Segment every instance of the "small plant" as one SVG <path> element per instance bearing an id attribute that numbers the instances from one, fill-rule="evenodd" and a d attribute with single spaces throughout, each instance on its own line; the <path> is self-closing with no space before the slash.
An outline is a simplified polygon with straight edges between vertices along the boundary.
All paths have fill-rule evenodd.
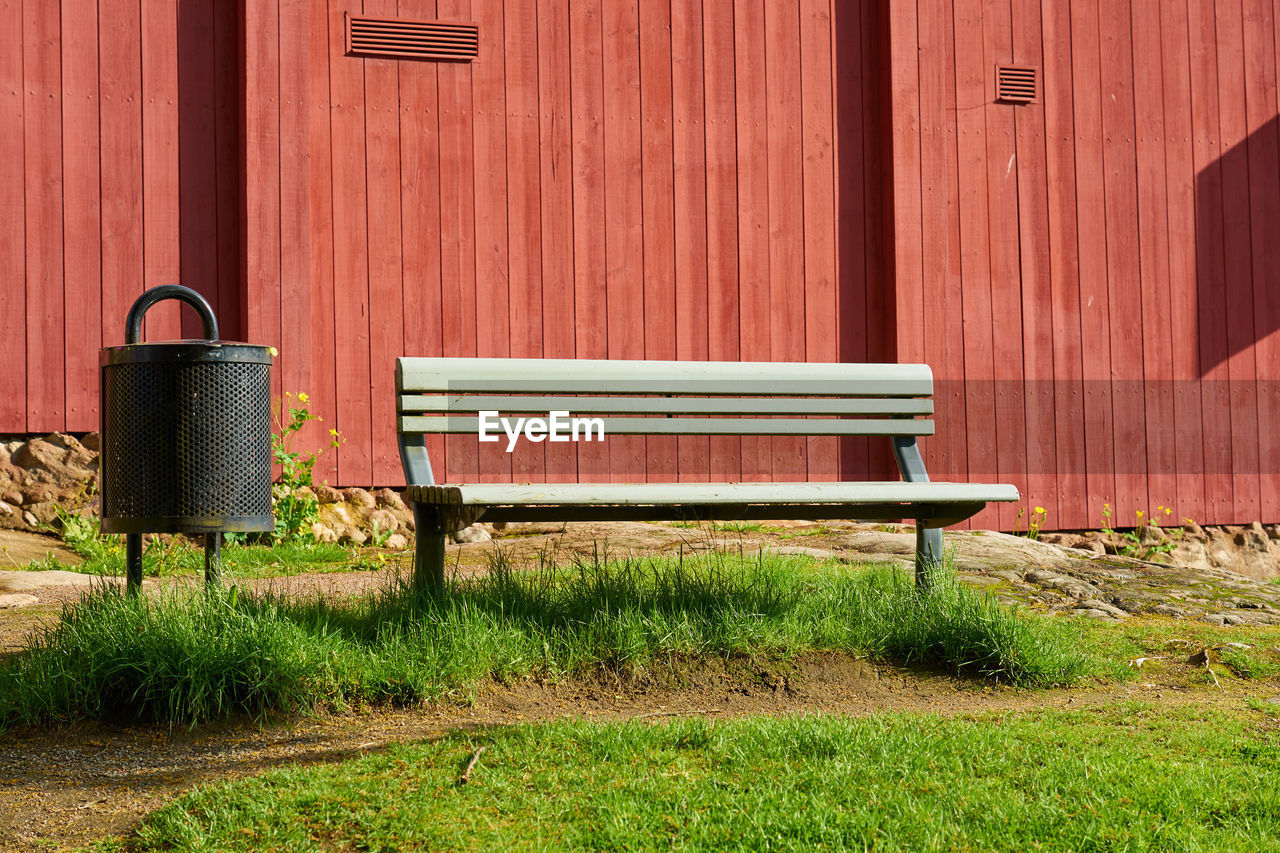
<path id="1" fill-rule="evenodd" d="M 298 434 L 308 422 L 322 420 L 308 409 L 309 395 L 305 392 L 293 393 L 287 392 L 275 419 L 278 431 L 272 436 L 273 458 L 281 467 L 280 477 L 272 488 L 273 503 L 276 527 L 274 537 L 276 541 L 314 541 L 311 526 L 319 520 L 319 502 L 308 490 L 313 484 L 314 466 L 322 451 L 293 449 Z M 329 429 L 329 448 L 338 448 L 342 442 L 336 429 Z M 282 413 L 287 410 L 287 417 Z"/>
<path id="2" fill-rule="evenodd" d="M 386 530 L 381 530 L 377 519 L 373 519 L 372 528 L 370 541 L 375 548 L 384 548 L 394 531 L 394 527 Z"/>
<path id="3" fill-rule="evenodd" d="M 1037 541 L 1048 512 L 1042 506 L 1035 506 L 1031 513 L 1025 535 L 1030 540 Z M 1021 526 L 1022 520 L 1026 512 L 1026 508 L 1020 508 L 1015 524 L 1014 530 L 1015 534 L 1022 533 Z"/>
<path id="4" fill-rule="evenodd" d="M 1109 504 L 1104 503 L 1102 513 L 1104 519 L 1100 529 L 1105 534 L 1118 540 L 1116 547 L 1116 554 L 1150 561 L 1173 551 L 1185 531 L 1181 528 L 1172 528 L 1167 531 L 1161 527 L 1159 520 L 1161 516 L 1170 516 L 1173 510 L 1160 504 L 1157 508 L 1158 513 L 1148 514 L 1142 510 L 1135 510 L 1135 527 L 1125 530 L 1116 530 L 1111 527 L 1112 512 Z M 1151 531 L 1159 531 L 1160 535 L 1151 535 Z"/>

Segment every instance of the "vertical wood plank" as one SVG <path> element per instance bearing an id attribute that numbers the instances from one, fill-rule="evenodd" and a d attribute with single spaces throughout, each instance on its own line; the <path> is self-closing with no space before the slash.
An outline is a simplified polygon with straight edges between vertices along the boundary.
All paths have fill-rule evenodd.
<path id="1" fill-rule="evenodd" d="M 473 119 L 473 65 L 443 64 L 438 68 L 438 87 L 440 103 L 440 163 L 441 261 L 443 347 L 445 356 L 469 357 L 477 355 L 478 301 L 476 239 L 477 210 L 475 193 L 477 184 Z M 473 436 L 451 436 L 445 440 L 446 451 L 443 468 L 437 477 L 449 476 L 447 482 L 476 482 L 479 478 L 479 445 Z M 438 0 L 438 15 L 445 20 L 474 20 L 470 0 Z M 490 312 L 505 315 L 504 306 L 483 303 L 486 323 L 500 321 L 489 317 Z M 497 61 L 493 54 L 501 42 L 489 42 L 488 61 Z"/>
<path id="2" fill-rule="evenodd" d="M 867 72 L 863 49 L 865 37 L 861 9 L 850 5 L 832 2 L 833 105 L 835 146 L 834 159 L 836 258 L 836 307 L 837 361 L 858 363 L 868 361 L 867 285 L 868 259 L 866 235 L 867 191 L 864 172 L 864 118 L 867 113 L 864 91 Z M 867 439 L 839 439 L 839 479 L 866 479 L 868 454 Z"/>
<path id="3" fill-rule="evenodd" d="M 1139 94 L 1163 91 L 1162 47 L 1159 26 L 1161 4 L 1152 0 L 1134 0 L 1132 11 L 1132 40 L 1135 106 L 1136 173 L 1140 312 L 1142 319 L 1143 404 L 1145 419 L 1147 513 L 1159 523 L 1171 516 L 1176 490 L 1176 437 L 1167 427 L 1175 420 L 1171 371 L 1172 354 L 1167 181 L 1164 142 L 1166 134 L 1163 101 Z"/>
<path id="4" fill-rule="evenodd" d="M 1219 134 L 1221 162 L 1227 334 L 1227 373 L 1229 388 L 1231 447 L 1232 503 L 1229 512 L 1232 519 L 1257 520 L 1259 507 L 1258 452 L 1259 429 L 1257 411 L 1254 336 L 1254 303 L 1249 203 L 1252 180 L 1247 139 L 1243 29 L 1240 4 L 1214 4 L 1216 18 L 1219 106 Z"/>
<path id="5" fill-rule="evenodd" d="M 364 105 L 366 59 L 344 56 L 344 8 L 336 3 L 329 13 L 333 204 L 335 375 L 342 398 L 336 414 L 337 426 L 346 442 L 338 451 L 338 478 L 343 485 L 372 484 L 372 447 L 370 403 L 369 229 L 368 210 L 366 110 Z"/>
<path id="6" fill-rule="evenodd" d="M 570 3 L 566 0 L 539 0 L 537 9 L 539 212 L 541 235 L 541 353 L 550 358 L 571 358 L 575 356 L 574 247 L 573 210 L 571 69 Z M 552 482 L 573 482 L 577 476 L 576 446 L 569 444 L 548 445 L 545 454 L 545 477 Z"/>
<path id="7" fill-rule="evenodd" d="M 708 226 L 707 203 L 707 143 L 705 129 L 703 30 L 702 9 L 673 3 L 671 14 L 672 113 L 675 291 L 674 329 L 676 358 L 683 360 L 705 360 L 709 357 L 708 324 Z M 678 439 L 676 468 L 680 481 L 707 481 L 710 477 L 710 441 L 708 437 L 686 436 Z"/>
<path id="8" fill-rule="evenodd" d="M 511 355 L 510 296 L 507 163 L 506 88 L 510 79 L 506 73 L 506 37 L 502 2 L 487 0 L 472 5 L 473 19 L 487 35 L 488 48 L 480 58 L 471 64 L 473 79 L 472 101 L 473 111 L 475 247 L 477 322 L 477 354 L 482 357 L 502 357 Z M 487 444 L 479 447 L 479 473 L 481 481 L 502 482 L 511 478 L 511 456 L 495 444 Z"/>
<path id="9" fill-rule="evenodd" d="M 179 175 L 178 217 L 179 221 L 180 282 L 204 295 L 219 316 L 220 334 L 228 335 L 221 327 L 227 322 L 220 310 L 218 284 L 216 130 L 215 86 L 216 48 L 213 4 L 184 3 L 179 6 L 177 25 L 177 64 L 178 112 L 177 135 Z M 183 311 L 181 321 L 183 338 L 200 337 L 200 324 L 194 312 Z"/>
<path id="10" fill-rule="evenodd" d="M 178 281 L 180 273 L 178 119 L 177 64 L 177 0 L 157 0 L 141 3 L 142 49 L 142 86 L 143 90 L 142 129 L 144 264 L 144 287 L 149 288 Z M 181 337 L 182 314 L 191 310 L 174 301 L 165 301 L 146 313 L 145 333 L 148 340 L 174 340 Z"/>
<path id="11" fill-rule="evenodd" d="M 1033 520 L 1036 506 L 1046 510 L 1039 520 L 1051 526 L 1062 526 L 1057 481 L 1054 396 L 1053 283 L 1050 260 L 1049 199 L 1050 187 L 1046 180 L 1045 95 L 1034 104 L 1011 109 L 1014 120 L 1019 272 L 1024 366 L 1023 405 L 1025 421 L 1027 488 L 1024 494 L 1028 526 Z M 1014 4 L 1012 10 L 1012 58 L 1015 63 L 1044 68 L 1039 4 Z"/>
<path id="12" fill-rule="evenodd" d="M 309 394 L 311 412 L 321 393 L 316 386 L 317 374 L 313 369 L 315 349 L 312 336 L 311 237 L 311 186 L 308 154 L 311 140 L 308 89 L 309 0 L 279 0 L 279 52 L 280 216 L 280 291 L 277 309 L 280 319 L 280 348 L 283 358 L 278 369 L 282 387 Z M 327 446 L 329 437 L 324 421 L 312 421 L 298 434 L 298 446 L 318 450 Z"/>
<path id="13" fill-rule="evenodd" d="M 918 61 L 917 84 L 919 151 L 919 178 L 918 229 L 910 237 L 919 240 L 919 260 L 912 268 L 920 277 L 919 286 L 905 297 L 919 301 L 911 307 L 912 325 L 920 334 L 918 360 L 930 365 L 935 377 L 934 400 L 938 432 L 921 443 L 930 477 L 941 480 L 958 479 L 956 464 L 964 465 L 963 409 L 954 405 L 962 400 L 954 390 L 963 382 L 963 330 L 960 320 L 963 302 L 951 279 L 954 271 L 948 268 L 948 252 L 955 239 L 950 230 L 954 212 L 950 203 L 954 192 L 948 178 L 948 159 L 955 159 L 955 136 L 946 132 L 955 108 L 947 110 L 954 83 L 949 84 L 948 66 L 954 69 L 949 19 L 943 14 L 923 14 L 916 21 L 918 48 L 913 55 Z"/>
<path id="14" fill-rule="evenodd" d="M 828 0 L 801 0 L 799 45 L 801 64 L 801 104 L 803 175 L 803 240 L 805 360 L 812 362 L 836 362 L 839 357 L 837 333 L 833 85 L 831 8 Z M 809 438 L 806 449 L 808 480 L 828 481 L 838 479 L 838 441 L 833 438 Z"/>
<path id="15" fill-rule="evenodd" d="M 1098 8 L 1094 1 L 1071 5 L 1073 116 L 1076 144 L 1076 208 L 1080 271 L 1081 343 L 1085 356 L 1083 363 L 1086 465 L 1086 480 L 1091 526 L 1102 522 L 1105 504 L 1115 511 L 1115 477 L 1116 459 L 1112 426 L 1110 318 L 1107 297 L 1107 221 L 1098 213 L 1105 210 L 1101 104 Z"/>
<path id="16" fill-rule="evenodd" d="M 992 331 L 993 321 L 992 265 L 990 259 L 987 174 L 986 109 L 961 108 L 957 113 L 958 136 L 957 141 L 961 274 L 965 283 L 963 305 L 966 452 L 969 477 L 977 482 L 997 475 L 995 440 L 997 433 Z M 956 102 L 965 107 L 987 103 L 987 80 L 991 65 L 983 55 L 982 21 L 978 10 L 970 4 L 957 3 L 954 10 Z M 973 521 L 976 527 L 998 523 L 999 516 L 990 509 Z"/>
<path id="17" fill-rule="evenodd" d="M 1230 519 L 1233 506 L 1230 401 L 1228 382 L 1227 355 L 1226 278 L 1224 253 L 1222 150 L 1219 145 L 1218 68 L 1215 21 L 1210 7 L 1192 2 L 1188 4 L 1190 44 L 1191 113 L 1193 117 L 1193 160 L 1196 176 L 1196 276 L 1199 353 L 1199 374 L 1202 380 L 1202 419 L 1204 431 L 1205 511 L 1203 523 L 1221 523 Z"/>
<path id="18" fill-rule="evenodd" d="M 1162 101 L 1165 113 L 1165 151 L 1168 206 L 1171 356 L 1171 375 L 1174 391 L 1172 431 L 1175 437 L 1176 491 L 1175 521 L 1187 518 L 1205 520 L 1204 437 L 1199 369 L 1197 288 L 1196 178 L 1194 164 L 1188 21 L 1186 5 L 1162 6 L 1160 19 L 1163 84 Z"/>
<path id="19" fill-rule="evenodd" d="M 1050 286 L 1049 309 L 1052 320 L 1053 397 L 1056 480 L 1059 498 L 1057 516 L 1048 519 L 1049 524 L 1077 530 L 1097 524 L 1098 516 L 1091 515 L 1086 473 L 1084 386 L 1081 336 L 1080 261 L 1077 228 L 1076 162 L 1071 27 L 1069 10 L 1064 4 L 1043 0 L 1042 9 L 1044 112 L 1046 147 L 1045 177 L 1048 185 L 1047 211 L 1049 234 L 1048 256 Z"/>
<path id="20" fill-rule="evenodd" d="M 737 181 L 735 20 L 732 0 L 708 0 L 702 7 L 702 50 L 704 58 L 703 92 L 706 124 L 707 312 L 708 333 L 707 356 L 712 361 L 732 361 L 740 359 Z M 737 481 L 741 476 L 742 443 L 737 437 L 712 437 L 709 442 L 709 477 L 715 481 Z"/>
<path id="21" fill-rule="evenodd" d="M 20 20 L 24 41 L 22 48 L 22 89 L 25 95 L 23 122 L 25 155 L 19 168 L 25 168 L 25 218 L 26 248 L 25 281 L 27 429 L 41 433 L 65 429 L 65 357 L 63 320 L 64 310 L 62 135 L 61 120 L 60 9 L 53 3 L 24 3 Z"/>
<path id="22" fill-rule="evenodd" d="M 580 358 L 603 358 L 608 356 L 608 331 L 606 225 L 599 213 L 606 209 L 605 184 L 605 112 L 602 8 L 598 0 L 569 5 L 571 133 L 572 181 L 573 314 L 573 354 Z M 583 482 L 608 480 L 610 465 L 604 447 L 598 443 L 580 443 L 577 448 L 578 476 Z"/>
<path id="23" fill-rule="evenodd" d="M 213 4 L 214 22 L 214 137 L 216 182 L 217 302 L 214 307 L 218 314 L 220 335 L 231 340 L 248 340 L 246 264 L 241 245 L 242 210 L 244 199 L 241 186 L 241 108 L 239 102 L 239 90 L 243 73 L 240 55 L 240 12 L 237 3 Z"/>
<path id="24" fill-rule="evenodd" d="M 984 74 L 986 113 L 986 164 L 988 187 L 988 230 L 990 247 L 993 374 L 995 383 L 996 455 L 998 481 L 1015 484 L 1022 495 L 1027 495 L 1026 422 L 1023 393 L 1023 327 L 1020 272 L 1019 268 L 1017 170 L 1013 112 L 1009 105 L 995 103 L 993 64 L 1012 61 L 1012 29 L 1010 0 L 988 0 L 983 6 L 983 51 L 987 66 Z M 996 517 L 1003 530 L 1026 524 L 1027 507 L 1006 503 L 997 506 Z"/>
<path id="25" fill-rule="evenodd" d="M 243 184 L 245 189 L 245 211 L 241 244 L 245 267 L 246 336 L 252 342 L 276 347 L 280 352 L 272 372 L 273 397 L 280 402 L 282 417 L 287 416 L 288 407 L 281 395 L 286 392 L 296 394 L 304 390 L 283 385 L 287 365 L 302 355 L 284 348 L 281 333 L 281 242 L 280 69 L 280 34 L 279 5 L 271 0 L 246 0 L 244 7 L 244 75 L 246 90 L 254 94 L 245 97 L 244 114 Z M 357 398 L 360 390 L 352 389 Z"/>
<path id="26" fill-rule="evenodd" d="M 1258 416 L 1258 448 L 1259 500 L 1256 519 L 1280 518 L 1280 436 L 1269 426 L 1280 422 L 1280 368 L 1280 342 L 1273 333 L 1280 328 L 1280 258 L 1272 246 L 1274 223 L 1280 221 L 1280 133 L 1277 116 L 1277 64 L 1275 34 L 1276 12 L 1268 0 L 1245 0 L 1243 29 L 1245 65 L 1246 126 L 1250 131 L 1247 142 L 1250 196 L 1249 215 L 1252 240 L 1253 321 L 1253 344 L 1256 360 L 1256 401 Z M 1256 517 L 1236 515 L 1242 523 Z"/>
<path id="27" fill-rule="evenodd" d="M 765 63 L 766 24 L 763 4 L 757 0 L 736 0 L 734 9 L 735 63 L 735 91 L 737 102 L 737 156 L 740 355 L 743 361 L 768 361 L 772 352 L 769 285 L 770 237 L 767 115 L 759 93 L 767 91 L 768 85 Z M 772 475 L 772 445 L 768 437 L 742 437 L 741 477 L 745 481 L 768 481 Z"/>
<path id="28" fill-rule="evenodd" d="M 98 12 L 95 0 L 64 0 L 61 6 L 62 34 L 62 120 L 65 296 L 63 318 L 65 333 L 66 383 L 66 428 L 74 432 L 98 430 L 98 352 L 101 342 L 101 260 L 100 175 L 98 43 Z M 5 314 L 23 315 L 22 306 L 10 304 Z M 4 143 L 0 141 L 0 157 L 11 163 L 18 159 L 5 156 Z M 0 262 L 6 270 L 14 269 L 8 265 L 0 249 Z M 0 93 L 5 85 L 0 79 Z"/>
<path id="29" fill-rule="evenodd" d="M 804 265 L 804 172 L 801 92 L 800 9 L 798 0 L 765 3 L 765 58 L 768 184 L 770 361 L 802 361 L 805 357 L 805 323 L 806 279 Z M 774 480 L 786 482 L 804 481 L 807 475 L 805 438 L 774 437 L 771 441 L 772 452 L 771 475 Z"/>
<path id="30" fill-rule="evenodd" d="M 317 3 L 311 7 L 308 23 L 307 95 L 310 117 L 308 124 L 308 170 L 311 198 L 309 221 L 310 240 L 308 261 L 311 272 L 308 283 L 312 348 L 311 357 L 316 370 L 311 410 L 320 417 L 321 446 L 328 447 L 329 430 L 337 430 L 338 390 L 336 376 L 333 211 L 332 108 L 330 93 L 330 16 L 326 4 Z M 330 449 L 321 455 L 312 474 L 317 482 L 337 481 L 337 454 Z"/>
<path id="31" fill-rule="evenodd" d="M 440 155 L 442 131 L 439 118 L 438 63 L 406 62 L 399 66 L 400 104 L 399 136 L 401 160 L 401 180 L 400 197 L 402 224 L 403 290 L 400 309 L 403 313 L 403 353 L 410 356 L 435 357 L 443 355 L 442 228 Z M 400 0 L 398 10 L 402 17 L 431 21 L 437 14 L 435 0 Z M 444 482 L 444 439 L 438 435 L 427 438 L 427 452 L 437 478 Z M 404 480 L 401 469 L 396 484 Z"/>
<path id="32" fill-rule="evenodd" d="M 0 281 L 4 282 L 8 308 L 0 314 L 0 349 L 11 368 L 0 372 L 0 428 L 8 432 L 25 432 L 27 428 L 27 365 L 25 277 L 26 273 L 25 168 L 0 169 L 0 217 L 11 226 L 0 229 Z M 0 156 L 6 164 L 22 164 L 25 158 L 25 90 L 23 78 L 24 46 L 24 29 L 20 26 L 9 26 L 0 31 Z M 0 0 L 0 11 L 8 21 L 21 21 L 22 3 L 18 0 Z"/>
<path id="33" fill-rule="evenodd" d="M 125 318 L 132 303 L 143 291 L 143 234 L 141 77 L 141 25 L 138 4 L 117 0 L 103 0 L 100 4 L 100 87 L 102 102 L 100 118 L 102 203 L 102 340 L 104 347 L 125 344 Z"/>
<path id="34" fill-rule="evenodd" d="M 403 476 L 396 443 L 394 359 L 404 353 L 404 273 L 402 216 L 401 125 L 400 73 L 405 61 L 366 58 L 364 86 L 365 128 L 367 143 L 366 179 L 368 183 L 368 230 L 370 347 L 369 354 L 372 473 L 371 485 L 383 485 L 398 481 Z M 394 18 L 397 12 L 396 0 L 365 0 L 365 13 L 377 17 Z M 423 134 L 422 128 L 411 127 L 408 135 Z"/>
<path id="35" fill-rule="evenodd" d="M 643 189 L 641 172 L 642 140 L 640 89 L 640 49 L 638 8 L 633 0 L 623 3 L 603 3 L 603 49 L 605 176 L 606 193 L 604 210 L 606 247 L 607 353 L 609 358 L 642 358 L 644 354 L 644 327 L 651 319 L 645 318 L 642 280 L 644 265 Z M 644 437 L 616 437 L 609 440 L 611 477 L 614 482 L 643 481 L 647 473 Z"/>
<path id="36" fill-rule="evenodd" d="M 922 256 L 922 182 L 920 92 L 921 62 L 928 63 L 928 57 L 921 59 L 922 44 L 918 30 L 917 9 L 905 4 L 892 10 L 889 16 L 892 101 L 891 105 L 893 150 L 893 225 L 895 234 L 893 258 L 895 272 L 896 360 L 901 363 L 917 363 L 924 360 L 924 302 Z"/>
<path id="37" fill-rule="evenodd" d="M 641 159 L 641 200 L 643 259 L 643 273 L 636 285 L 642 289 L 644 310 L 644 357 L 651 359 L 674 359 L 677 353 L 676 336 L 676 308 L 673 197 L 672 60 L 670 0 L 639 0 Z M 645 439 L 645 480 L 672 482 L 676 477 L 677 440 L 671 436 L 650 436 Z"/>
<path id="38" fill-rule="evenodd" d="M 514 357 L 538 357 L 543 355 L 543 301 L 540 179 L 541 175 L 538 96 L 539 68 L 537 6 L 534 0 L 506 0 L 504 7 L 504 30 L 506 49 L 506 106 L 505 110 L 507 153 L 505 166 L 508 210 L 510 355 Z M 511 455 L 512 477 L 517 482 L 542 481 L 545 477 L 545 444 L 521 440 Z"/>

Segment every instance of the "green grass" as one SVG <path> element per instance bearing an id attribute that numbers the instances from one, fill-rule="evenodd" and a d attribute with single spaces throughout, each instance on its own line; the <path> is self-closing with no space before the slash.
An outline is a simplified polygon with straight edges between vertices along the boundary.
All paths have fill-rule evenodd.
<path id="1" fill-rule="evenodd" d="M 222 569 L 228 576 L 249 578 L 274 577 L 306 572 L 365 570 L 379 567 L 378 557 L 349 547 L 322 543 L 280 543 L 273 546 L 237 544 L 225 544 L 222 550 Z M 50 554 L 21 568 L 32 571 L 61 570 L 101 576 L 123 576 L 125 557 L 123 541 L 116 537 L 104 536 L 92 546 L 72 547 L 84 560 L 79 563 L 63 562 Z M 175 539 L 167 544 L 157 540 L 148 543 L 144 550 L 143 565 L 144 577 L 193 577 L 204 573 L 204 545 Z"/>
<path id="2" fill-rule="evenodd" d="M 141 850 L 395 850 L 399 849 L 782 850 L 843 849 L 910 850 L 1272 850 L 1280 831 L 1280 738 L 1240 714 L 1188 709 L 1158 709 L 1134 703 L 1076 712 L 1043 711 L 955 718 L 898 714 L 856 719 L 836 716 L 753 718 L 714 723 L 693 719 L 662 724 L 562 722 L 453 734 L 432 742 L 398 746 L 337 765 L 286 769 L 189 793 L 146 818 L 131 843 Z M 484 747 L 468 785 L 457 784 L 463 768 L 478 747 Z"/>
<path id="3" fill-rule="evenodd" d="M 533 674 L 556 678 L 601 667 L 624 671 L 704 656 L 783 658 L 814 650 L 834 650 L 1027 686 L 1066 685 L 1090 673 L 1123 674 L 1125 670 L 1079 652 L 1074 624 L 1016 611 L 947 580 L 921 595 L 903 573 L 880 568 L 864 570 L 775 555 L 745 558 L 722 554 L 702 557 L 582 562 L 568 568 L 514 571 L 499 559 L 485 577 L 455 582 L 440 600 L 403 587 L 363 599 L 294 601 L 265 593 L 174 591 L 133 600 L 105 588 L 66 608 L 59 622 L 37 632 L 28 650 L 0 662 L 0 727 L 82 717 L 192 723 L 238 713 L 321 709 L 365 702 L 405 703 L 467 697 L 486 680 Z"/>

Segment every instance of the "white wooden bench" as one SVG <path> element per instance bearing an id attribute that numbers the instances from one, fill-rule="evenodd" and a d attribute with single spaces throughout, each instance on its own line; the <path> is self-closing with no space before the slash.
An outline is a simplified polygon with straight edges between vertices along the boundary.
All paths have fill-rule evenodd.
<path id="1" fill-rule="evenodd" d="M 942 527 L 971 517 L 991 501 L 1017 501 L 1020 495 L 1014 486 L 929 482 L 916 438 L 933 434 L 932 373 L 928 365 L 700 362 L 546 359 L 398 358 L 396 368 L 399 446 L 416 524 L 415 582 L 438 589 L 443 588 L 445 536 L 476 521 L 532 521 L 807 519 L 916 520 L 916 581 L 923 584 L 942 558 Z M 478 434 L 482 411 L 510 416 L 546 416 L 554 410 L 602 420 L 605 435 L 721 436 L 889 436 L 903 481 L 877 482 L 436 484 L 425 448 L 426 434 Z M 481 452 L 504 453 L 507 441 L 499 429 L 500 443 L 479 445 Z"/>

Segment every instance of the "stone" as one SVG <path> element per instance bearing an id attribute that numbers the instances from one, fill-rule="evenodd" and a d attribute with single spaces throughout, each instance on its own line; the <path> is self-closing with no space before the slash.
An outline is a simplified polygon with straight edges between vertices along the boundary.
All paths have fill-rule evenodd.
<path id="1" fill-rule="evenodd" d="M 372 494 L 362 488 L 346 488 L 342 492 L 343 499 L 347 502 L 359 507 L 366 509 L 372 509 L 376 506 L 376 502 Z"/>
<path id="2" fill-rule="evenodd" d="M 45 503 L 57 500 L 59 491 L 47 483 L 36 483 L 24 489 L 24 504 L 30 504 Z"/>
<path id="3" fill-rule="evenodd" d="M 398 551 L 405 550 L 409 545 L 409 540 L 403 534 L 395 533 L 388 537 L 384 545 L 385 548 Z"/>
<path id="4" fill-rule="evenodd" d="M 24 500 L 22 493 L 20 491 L 12 490 L 3 492 L 0 496 L 5 502 L 13 506 L 21 506 Z"/>
<path id="5" fill-rule="evenodd" d="M 97 432 L 91 432 L 82 437 L 80 441 L 83 447 L 93 453 L 100 453 L 100 434 Z"/>
<path id="6" fill-rule="evenodd" d="M 1215 614 L 1206 613 L 1201 616 L 1202 620 L 1213 624 L 1224 625 L 1240 625 L 1245 624 L 1246 620 L 1234 614 L 1215 613 Z"/>
<path id="7" fill-rule="evenodd" d="M 374 498 L 378 507 L 394 510 L 406 510 L 407 507 L 400 495 L 393 490 L 385 487 L 379 489 L 374 492 Z"/>
<path id="8" fill-rule="evenodd" d="M 338 542 L 341 544 L 346 544 L 358 546 L 363 546 L 369 539 L 359 528 L 348 526 L 342 529 L 338 536 Z"/>
<path id="9" fill-rule="evenodd" d="M 6 517 L 10 517 L 14 515 L 14 509 L 7 503 L 1 500 L 0 501 L 0 516 Z"/>
<path id="10" fill-rule="evenodd" d="M 1126 618 L 1130 615 L 1124 611 L 1124 610 L 1109 603 L 1095 599 L 1084 599 L 1079 602 L 1077 609 L 1091 609 L 1101 611 L 1115 618 Z"/>
<path id="11" fill-rule="evenodd" d="M 460 544 L 471 543 L 481 543 L 491 541 L 491 536 L 488 531 L 478 525 L 472 525 L 472 526 L 453 532 L 452 537 L 453 541 Z"/>
<path id="12" fill-rule="evenodd" d="M 28 511 L 24 511 L 22 514 L 23 521 L 28 527 L 35 528 L 39 526 L 39 522 L 35 515 Z"/>
<path id="13" fill-rule="evenodd" d="M 344 500 L 342 492 L 325 484 L 314 484 L 310 487 L 317 500 L 322 504 L 327 504 L 338 503 Z"/>
<path id="14" fill-rule="evenodd" d="M 318 543 L 331 544 L 338 542 L 338 536 L 336 532 L 329 527 L 320 522 L 316 522 L 311 525 L 310 529 L 313 536 Z"/>
<path id="15" fill-rule="evenodd" d="M 375 523 L 380 534 L 398 530 L 400 522 L 394 514 L 386 509 L 377 509 L 368 515 L 366 520 L 368 528 L 371 532 Z"/>
<path id="16" fill-rule="evenodd" d="M 28 505 L 26 511 L 36 518 L 38 524 L 43 526 L 52 525 L 59 517 L 59 508 L 57 503 L 53 502 L 45 502 L 41 503 Z"/>
<path id="17" fill-rule="evenodd" d="M 318 513 L 320 521 L 335 530 L 340 530 L 344 527 L 349 527 L 356 524 L 356 519 L 350 508 L 345 503 L 339 502 L 321 504 L 318 509 Z"/>
<path id="18" fill-rule="evenodd" d="M 38 603 L 38 598 L 33 595 L 21 593 L 10 593 L 6 594 L 0 594 L 0 610 L 29 606 Z"/>
<path id="19" fill-rule="evenodd" d="M 1250 527 L 1243 530 L 1234 537 L 1235 544 L 1241 547 L 1264 553 L 1268 553 L 1270 549 L 1270 539 L 1256 520 Z"/>
<path id="20" fill-rule="evenodd" d="M 1071 612 L 1077 615 L 1094 619 L 1114 620 L 1113 616 L 1107 612 L 1096 608 L 1076 608 Z"/>
<path id="21" fill-rule="evenodd" d="M 1188 612 L 1184 609 L 1171 604 L 1161 603 L 1150 608 L 1150 612 L 1175 618 L 1187 618 Z"/>

